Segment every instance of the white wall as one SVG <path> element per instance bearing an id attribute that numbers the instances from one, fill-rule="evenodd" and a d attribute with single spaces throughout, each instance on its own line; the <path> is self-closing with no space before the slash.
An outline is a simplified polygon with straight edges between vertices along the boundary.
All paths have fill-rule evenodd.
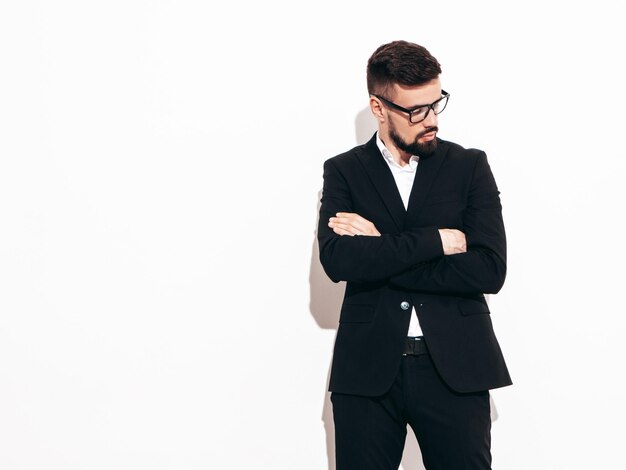
<path id="1" fill-rule="evenodd" d="M 281 2 L 125 1 L 94 2 L 64 0 L 53 2 L 4 2 L 0 9 L 0 468 L 6 470 L 332 469 L 332 425 L 325 390 L 342 289 L 326 280 L 317 260 L 315 230 L 323 161 L 367 139 L 373 125 L 366 110 L 365 63 L 377 45 L 399 38 L 424 44 L 443 64 L 443 87 L 451 93 L 450 105 L 440 119 L 440 137 L 486 150 L 502 193 L 509 243 L 509 274 L 504 290 L 490 298 L 495 326 L 516 385 L 492 393 L 498 416 L 493 425 L 494 469 L 623 469 L 620 447 L 624 420 L 624 195 L 625 152 L 621 143 L 625 101 L 622 23 L 617 2 L 408 2 Z M 416 444 L 409 442 L 402 469 L 418 470 Z"/>

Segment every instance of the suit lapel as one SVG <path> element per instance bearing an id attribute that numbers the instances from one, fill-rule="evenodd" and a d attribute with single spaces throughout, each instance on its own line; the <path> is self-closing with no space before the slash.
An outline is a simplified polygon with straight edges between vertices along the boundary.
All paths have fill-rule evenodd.
<path id="1" fill-rule="evenodd" d="M 371 181 L 387 208 L 399 231 L 403 230 L 405 219 L 407 214 L 396 184 L 390 169 L 380 152 L 376 143 L 376 133 L 362 148 L 357 151 L 357 157 L 364 167 Z"/>
<path id="2" fill-rule="evenodd" d="M 447 144 L 439 139 L 437 149 L 434 154 L 429 157 L 424 158 L 420 158 L 414 183 L 411 192 L 407 212 L 407 220 L 414 220 L 417 216 L 420 209 L 423 205 L 444 160 L 448 150 Z"/>

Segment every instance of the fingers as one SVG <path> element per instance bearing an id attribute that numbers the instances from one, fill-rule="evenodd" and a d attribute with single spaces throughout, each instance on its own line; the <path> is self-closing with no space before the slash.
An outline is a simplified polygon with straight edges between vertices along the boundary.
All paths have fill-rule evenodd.
<path id="1" fill-rule="evenodd" d="M 336 216 L 329 219 L 329 227 L 333 228 L 334 232 L 340 235 L 348 235 L 352 236 L 357 235 L 380 236 L 380 234 L 373 223 L 355 213 L 338 212 Z"/>
<path id="2" fill-rule="evenodd" d="M 339 235 L 343 236 L 345 236 L 343 235 L 352 236 L 358 235 L 352 232 L 336 226 L 332 226 L 334 232 Z"/>
<path id="3" fill-rule="evenodd" d="M 366 232 L 366 227 L 362 224 L 355 221 L 343 219 L 344 218 L 331 218 L 329 221 L 329 226 L 333 227 L 336 226 L 350 232 L 355 235 L 362 234 Z"/>
<path id="4" fill-rule="evenodd" d="M 336 227 L 351 235 L 362 235 L 367 232 L 367 221 L 357 214 L 353 213 L 347 213 L 339 212 L 336 217 L 331 217 L 329 220 L 329 226 L 334 229 Z"/>
<path id="5" fill-rule="evenodd" d="M 362 235 L 363 231 L 359 228 L 349 223 L 342 222 L 337 218 L 331 218 L 328 225 L 339 235 Z"/>
<path id="6" fill-rule="evenodd" d="M 336 217 L 343 218 L 353 219 L 362 221 L 366 221 L 366 219 L 365 219 L 358 214 L 356 213 L 338 212 L 337 214 L 336 212 Z"/>

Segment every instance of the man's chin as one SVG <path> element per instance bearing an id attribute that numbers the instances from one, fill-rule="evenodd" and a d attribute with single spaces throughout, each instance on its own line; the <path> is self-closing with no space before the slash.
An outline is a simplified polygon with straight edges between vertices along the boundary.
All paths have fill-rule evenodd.
<path id="1" fill-rule="evenodd" d="M 411 143 L 406 142 L 395 133 L 395 129 L 391 126 L 389 134 L 392 141 L 399 149 L 412 155 L 416 155 L 422 157 L 427 157 L 433 154 L 437 147 L 436 131 L 418 137 Z M 427 135 L 432 138 L 428 139 L 424 139 Z"/>
<path id="2" fill-rule="evenodd" d="M 437 147 L 437 138 L 433 138 L 430 140 L 425 140 L 420 142 L 418 141 L 416 145 L 418 151 L 417 155 L 425 157 L 432 155 L 436 151 Z"/>

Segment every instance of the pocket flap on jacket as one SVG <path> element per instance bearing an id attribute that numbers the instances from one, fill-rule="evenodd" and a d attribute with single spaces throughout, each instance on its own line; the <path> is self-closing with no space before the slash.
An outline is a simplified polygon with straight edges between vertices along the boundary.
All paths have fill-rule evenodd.
<path id="1" fill-rule="evenodd" d="M 364 323 L 371 322 L 373 318 L 374 314 L 374 310 L 373 306 L 369 305 L 348 304 L 344 304 L 342 308 L 339 321 L 342 323 Z"/>
<path id="2" fill-rule="evenodd" d="M 481 301 L 475 300 L 465 300 L 458 305 L 462 315 L 487 314 L 491 313 L 487 304 Z"/>

